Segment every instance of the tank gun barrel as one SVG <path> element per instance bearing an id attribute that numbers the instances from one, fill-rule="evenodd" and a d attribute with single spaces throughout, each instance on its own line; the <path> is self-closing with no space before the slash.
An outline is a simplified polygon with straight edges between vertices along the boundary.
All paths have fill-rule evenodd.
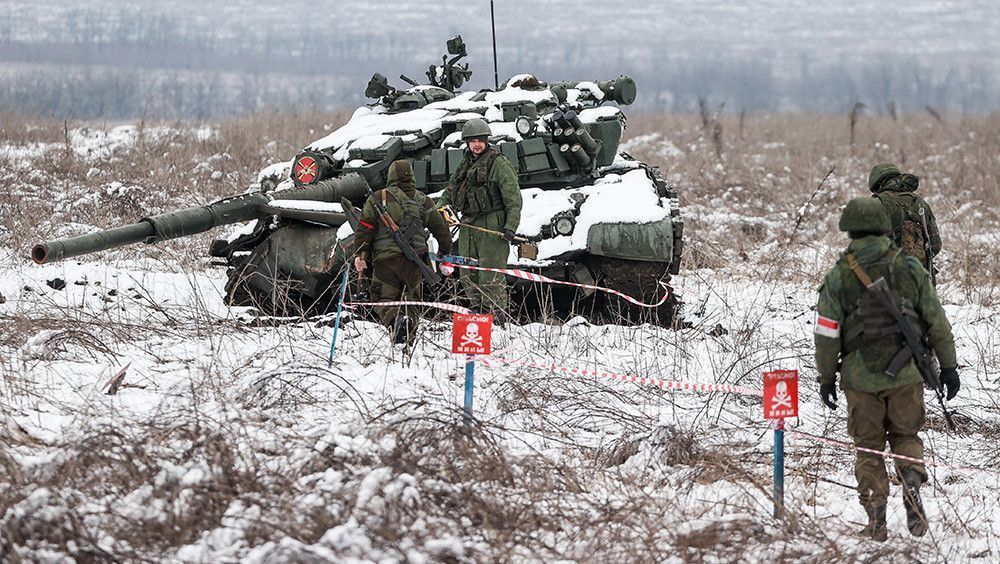
<path id="1" fill-rule="evenodd" d="M 173 211 L 143 218 L 136 223 L 88 234 L 36 244 L 32 250 L 32 258 L 38 265 L 141 242 L 149 244 L 200 233 L 219 226 L 247 221 L 268 215 L 267 204 L 273 199 L 294 200 L 314 200 L 328 202 L 339 202 L 341 198 L 357 199 L 367 194 L 367 183 L 362 176 L 353 173 L 343 177 L 320 182 L 313 188 L 284 190 L 276 193 L 252 193 L 224 199 L 210 204 Z"/>

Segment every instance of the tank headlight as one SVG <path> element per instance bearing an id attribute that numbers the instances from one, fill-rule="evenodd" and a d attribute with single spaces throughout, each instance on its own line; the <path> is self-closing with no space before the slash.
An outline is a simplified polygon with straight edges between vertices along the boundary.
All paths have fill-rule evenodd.
<path id="1" fill-rule="evenodd" d="M 535 124 L 532 120 L 525 116 L 519 116 L 515 121 L 515 126 L 518 133 L 523 137 L 531 135 L 535 129 Z"/>
<path id="2" fill-rule="evenodd" d="M 568 236 L 573 233 L 575 226 L 575 219 L 570 215 L 562 215 L 554 218 L 552 224 L 552 228 L 555 233 L 559 235 Z"/>

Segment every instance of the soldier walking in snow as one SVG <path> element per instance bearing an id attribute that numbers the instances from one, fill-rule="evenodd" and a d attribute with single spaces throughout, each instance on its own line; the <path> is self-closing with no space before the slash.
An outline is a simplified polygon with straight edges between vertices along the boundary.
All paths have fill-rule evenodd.
<path id="1" fill-rule="evenodd" d="M 885 207 L 891 223 L 891 239 L 905 253 L 916 258 L 923 265 L 931 271 L 933 257 L 940 252 L 942 245 L 935 217 L 926 201 L 915 193 L 920 181 L 915 175 L 901 172 L 898 166 L 892 163 L 881 163 L 874 166 L 869 177 L 869 187 L 873 194 Z"/>
<path id="2" fill-rule="evenodd" d="M 871 280 L 886 280 L 899 310 L 923 330 L 923 337 L 940 361 L 940 381 L 950 400 L 960 387 L 953 334 L 929 275 L 916 259 L 905 254 L 886 236 L 892 228 L 884 207 L 874 199 L 858 198 L 847 203 L 839 223 L 840 230 L 850 234 L 850 246 L 827 275 L 820 289 L 815 328 L 816 363 L 823 402 L 831 409 L 837 409 L 836 380 L 840 372 L 840 386 L 847 398 L 848 430 L 856 446 L 882 452 L 887 441 L 893 453 L 923 459 L 923 446 L 918 434 L 925 422 L 924 379 L 903 336 L 901 324 L 873 294 Z M 885 460 L 881 456 L 858 451 L 855 466 L 859 500 L 869 518 L 862 534 L 881 541 L 887 539 L 886 508 L 889 486 Z M 928 476 L 922 464 L 896 459 L 895 465 L 902 482 L 908 529 L 916 537 L 927 532 L 927 521 L 918 490 Z"/>
<path id="3" fill-rule="evenodd" d="M 475 118 L 465 123 L 461 137 L 468 144 L 464 159 L 452 177 L 448 186 L 438 201 L 439 206 L 452 205 L 461 213 L 463 223 L 488 230 L 494 233 L 464 227 L 458 237 L 459 254 L 478 259 L 481 266 L 493 268 L 505 268 L 515 233 L 520 221 L 522 202 L 516 170 L 508 158 L 489 144 L 490 127 L 483 119 Z M 474 309 L 480 312 L 493 312 L 495 321 L 501 323 L 505 319 L 508 303 L 505 276 L 499 273 L 463 269 L 460 275 L 464 290 Z"/>
<path id="4" fill-rule="evenodd" d="M 416 233 L 408 243 L 422 260 L 426 260 L 428 238 L 427 229 L 434 235 L 441 253 L 450 254 L 452 246 L 451 234 L 443 218 L 436 210 L 432 199 L 415 189 L 412 163 L 408 160 L 397 160 L 390 165 L 387 175 L 387 186 L 382 190 L 372 193 L 364 204 L 355 237 L 356 250 L 354 266 L 360 272 L 366 269 L 370 259 L 373 264 L 371 296 L 375 301 L 420 300 L 422 295 L 422 276 L 418 265 L 406 257 L 377 210 L 383 207 L 401 231 L 410 231 Z M 412 342 L 418 318 L 400 314 L 399 307 L 383 307 L 378 309 L 380 320 L 393 332 L 394 343 Z M 417 229 L 409 228 L 413 223 L 417 223 Z"/>

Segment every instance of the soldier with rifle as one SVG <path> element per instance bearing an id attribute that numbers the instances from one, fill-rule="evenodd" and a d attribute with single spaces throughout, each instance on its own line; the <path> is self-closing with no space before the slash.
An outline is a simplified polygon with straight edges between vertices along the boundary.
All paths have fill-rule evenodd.
<path id="1" fill-rule="evenodd" d="M 942 244 L 935 217 L 931 209 L 925 200 L 915 193 L 919 185 L 919 178 L 912 174 L 904 173 L 894 163 L 880 163 L 873 167 L 869 177 L 869 187 L 873 194 L 885 207 L 891 224 L 891 239 L 905 253 L 915 257 L 931 274 L 933 282 L 936 273 L 933 264 L 933 259 L 941 250 Z"/>
<path id="2" fill-rule="evenodd" d="M 942 397 L 945 392 L 950 401 L 960 388 L 953 333 L 926 269 L 914 258 L 905 254 L 886 236 L 892 227 L 883 205 L 871 198 L 856 198 L 847 203 L 839 223 L 840 230 L 848 233 L 852 243 L 827 275 L 819 291 L 815 327 L 815 356 L 822 401 L 831 409 L 837 409 L 837 375 L 847 399 L 848 431 L 857 447 L 882 451 L 888 441 L 892 453 L 918 459 L 923 458 L 923 444 L 917 434 L 925 423 L 924 385 L 933 390 L 951 426 L 951 419 Z M 882 541 L 887 538 L 886 508 L 890 488 L 885 461 L 882 456 L 858 451 L 855 466 L 859 500 L 869 519 L 861 534 Z M 895 466 L 903 485 L 903 498 L 909 532 L 919 537 L 927 532 L 927 520 L 920 496 L 920 486 L 928 479 L 924 465 L 896 458 Z M 932 351 L 940 361 L 940 374 L 934 365 Z"/>
<path id="3" fill-rule="evenodd" d="M 353 266 L 361 273 L 372 263 L 371 297 L 376 301 L 419 301 L 422 295 L 422 281 L 434 287 L 441 277 L 428 266 L 428 229 L 436 240 L 441 254 L 451 253 L 452 241 L 448 226 L 436 209 L 433 200 L 416 190 L 411 161 L 398 159 L 389 165 L 386 188 L 370 194 L 363 207 L 355 236 L 356 252 Z M 379 318 L 392 332 L 394 343 L 412 343 L 418 318 L 401 314 L 398 307 L 379 308 Z"/>

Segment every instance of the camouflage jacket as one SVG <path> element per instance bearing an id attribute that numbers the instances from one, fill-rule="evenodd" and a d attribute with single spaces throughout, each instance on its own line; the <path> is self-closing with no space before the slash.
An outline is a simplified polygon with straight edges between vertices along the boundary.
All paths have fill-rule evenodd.
<path id="1" fill-rule="evenodd" d="M 925 256 L 923 248 L 924 236 L 920 220 L 920 210 L 923 209 L 929 237 L 929 245 L 932 258 L 940 252 L 942 245 L 936 219 L 931 209 L 924 199 L 915 193 L 919 180 L 911 174 L 904 174 L 886 182 L 874 196 L 884 205 L 891 222 L 893 243 L 923 263 Z"/>
<path id="2" fill-rule="evenodd" d="M 814 327 L 818 381 L 823 384 L 835 383 L 839 371 L 842 389 L 864 392 L 874 392 L 923 381 L 912 358 L 907 362 L 895 377 L 884 373 L 890 361 L 905 345 L 901 334 L 892 331 L 893 322 L 868 294 L 866 289 L 847 263 L 847 254 L 853 254 L 867 274 L 874 280 L 885 277 L 904 313 L 912 317 L 923 331 L 927 343 L 936 354 L 943 369 L 957 367 L 954 340 L 950 325 L 927 272 L 917 260 L 903 253 L 886 236 L 867 236 L 853 241 L 827 275 L 819 291 L 816 323 Z"/>
<path id="3" fill-rule="evenodd" d="M 519 227 L 522 201 L 517 174 L 510 160 L 494 147 L 488 147 L 478 158 L 474 158 L 470 151 L 466 150 L 464 161 L 452 176 L 448 186 L 438 200 L 438 206 L 452 205 L 463 214 L 463 222 L 494 229 L 516 231 Z"/>
<path id="4" fill-rule="evenodd" d="M 373 193 L 366 201 L 363 207 L 355 239 L 356 251 L 361 256 L 378 260 L 403 254 L 386 226 L 380 221 L 373 198 L 383 202 L 390 215 L 400 230 L 405 230 L 410 221 L 417 220 L 435 237 L 441 254 L 450 254 L 452 245 L 451 233 L 445 220 L 436 209 L 433 200 L 415 189 L 412 185 L 397 183 L 393 178 L 385 189 Z M 421 228 L 410 242 L 419 255 L 427 252 L 427 232 Z"/>

